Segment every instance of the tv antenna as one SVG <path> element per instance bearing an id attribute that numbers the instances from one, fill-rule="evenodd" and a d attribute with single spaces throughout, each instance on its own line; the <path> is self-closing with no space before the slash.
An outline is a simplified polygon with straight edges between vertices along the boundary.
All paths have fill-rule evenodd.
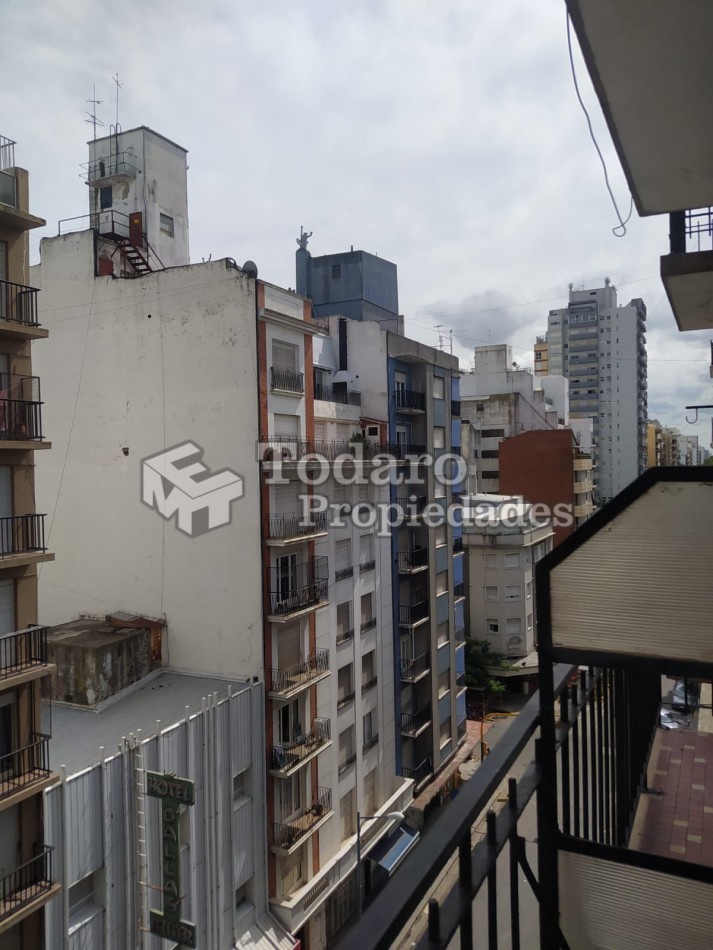
<path id="1" fill-rule="evenodd" d="M 119 81 L 119 76 L 118 72 L 112 79 L 116 86 L 116 129 L 119 130 L 119 91 L 122 87 L 122 85 Z"/>
<path id="2" fill-rule="evenodd" d="M 96 116 L 96 106 L 102 104 L 103 100 L 96 100 L 96 88 L 94 83 L 93 85 L 93 98 L 86 100 L 86 102 L 93 105 L 93 111 L 86 113 L 90 117 L 84 120 L 86 124 L 92 125 L 93 129 L 93 137 L 96 141 L 96 134 L 97 126 L 103 127 L 105 123 Z"/>
<path id="3" fill-rule="evenodd" d="M 438 346 L 439 350 L 443 350 L 443 337 L 441 333 L 441 329 L 443 326 L 443 324 L 436 324 L 435 328 L 438 334 Z"/>

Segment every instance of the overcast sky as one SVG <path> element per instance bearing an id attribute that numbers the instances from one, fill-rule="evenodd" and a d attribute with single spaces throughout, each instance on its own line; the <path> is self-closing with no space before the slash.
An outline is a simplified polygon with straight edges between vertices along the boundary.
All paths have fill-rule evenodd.
<path id="1" fill-rule="evenodd" d="M 710 412 L 695 427 L 686 424 L 684 405 L 713 402 L 708 366 L 710 332 L 679 334 L 659 277 L 659 256 L 668 251 L 667 218 L 631 219 L 623 239 L 611 234 L 617 221 L 570 77 L 563 0 L 476 2 L 472 0 L 261 0 L 125 0 L 113 7 L 88 0 L 0 0 L 4 76 L 0 88 L 0 133 L 17 141 L 16 162 L 31 171 L 32 211 L 48 219 L 47 229 L 32 234 L 33 261 L 38 258 L 39 237 L 57 233 L 57 220 L 86 213 L 86 187 L 78 176 L 92 131 L 84 122 L 95 82 L 99 116 L 107 126 L 116 120 L 114 74 L 120 77 L 119 120 L 124 130 L 144 123 L 188 149 L 191 258 L 254 259 L 264 279 L 293 288 L 295 240 L 302 225 L 313 233 L 309 248 L 315 256 L 359 247 L 398 264 L 400 305 L 409 335 L 437 346 L 439 323 L 453 332 L 454 350 L 467 368 L 477 343 L 510 342 L 515 360 L 531 364 L 534 336 L 545 331 L 547 311 L 567 304 L 568 285 L 598 287 L 607 275 L 618 288 L 620 303 L 641 296 L 648 307 L 649 415 L 711 443 Z M 631 200 L 575 40 L 575 66 L 619 204 L 625 216 Z"/>

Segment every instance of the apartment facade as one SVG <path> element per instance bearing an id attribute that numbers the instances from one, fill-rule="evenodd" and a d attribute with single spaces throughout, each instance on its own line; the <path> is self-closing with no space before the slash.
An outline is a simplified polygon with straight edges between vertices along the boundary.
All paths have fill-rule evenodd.
<path id="1" fill-rule="evenodd" d="M 46 840 L 42 791 L 56 780 L 49 763 L 50 717 L 42 717 L 41 692 L 53 670 L 47 659 L 47 631 L 38 625 L 37 565 L 54 559 L 47 549 L 45 515 L 35 512 L 35 451 L 47 448 L 39 377 L 33 375 L 32 344 L 49 336 L 38 319 L 37 290 L 29 285 L 29 230 L 44 226 L 45 221 L 29 213 L 28 172 L 15 164 L 14 142 L 0 135 L 0 420 L 0 728 L 0 944 L 8 950 L 44 946 L 44 905 L 58 891 L 56 858 Z"/>
<path id="2" fill-rule="evenodd" d="M 369 514 L 389 502 L 389 481 L 375 482 L 373 453 L 362 452 L 365 421 L 355 380 L 339 368 L 338 344 L 323 333 L 323 324 L 314 321 L 310 302 L 295 294 L 258 281 L 260 407 L 260 452 L 262 475 L 265 662 L 267 689 L 266 724 L 268 755 L 268 870 L 272 911 L 305 947 L 327 947 L 355 909 L 359 872 L 367 895 L 375 855 L 384 836 L 400 834 L 384 816 L 396 810 L 403 813 L 412 799 L 412 781 L 397 774 L 394 720 L 394 647 L 390 539 L 376 532 Z M 363 862 L 356 866 L 357 823 L 368 820 L 361 830 Z M 377 445 L 388 421 L 367 420 L 378 432 Z"/>
<path id="3" fill-rule="evenodd" d="M 618 306 L 616 288 L 607 280 L 604 287 L 588 290 L 570 289 L 568 307 L 550 311 L 547 332 L 549 373 L 567 376 L 570 387 L 570 413 L 572 417 L 591 417 L 594 421 L 595 462 L 599 499 L 607 502 L 645 470 L 647 462 L 646 434 L 647 406 L 646 308 L 642 299 L 635 298 L 625 306 Z"/>

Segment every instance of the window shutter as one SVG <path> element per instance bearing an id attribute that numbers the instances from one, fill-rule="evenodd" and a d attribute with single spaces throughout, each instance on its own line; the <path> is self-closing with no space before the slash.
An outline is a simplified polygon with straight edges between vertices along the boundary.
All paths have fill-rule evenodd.
<path id="1" fill-rule="evenodd" d="M 297 367 L 296 353 L 297 349 L 295 345 L 274 340 L 272 344 L 272 364 L 274 368 L 290 371 L 296 371 Z"/>
<path id="2" fill-rule="evenodd" d="M 299 435 L 299 417 L 295 415 L 288 415 L 275 413 L 273 417 L 273 433 L 275 437 L 284 438 L 291 438 L 298 439 Z"/>

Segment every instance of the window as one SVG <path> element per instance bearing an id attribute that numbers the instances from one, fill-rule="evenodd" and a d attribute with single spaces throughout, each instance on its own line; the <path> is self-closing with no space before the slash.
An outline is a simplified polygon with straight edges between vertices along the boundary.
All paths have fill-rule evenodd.
<path id="1" fill-rule="evenodd" d="M 482 450 L 481 457 L 484 459 L 499 458 L 499 450 L 495 449 L 496 450 Z"/>
<path id="2" fill-rule="evenodd" d="M 447 525 L 440 525 L 435 528 L 435 541 L 436 547 L 445 545 L 448 543 L 447 534 Z"/>
<path id="3" fill-rule="evenodd" d="M 532 628 L 533 624 L 533 614 L 531 613 L 527 615 L 527 628 L 528 630 Z"/>
<path id="4" fill-rule="evenodd" d="M 249 767 L 233 776 L 233 797 L 234 801 L 243 798 L 249 797 L 251 793 L 251 776 Z"/>
<path id="5" fill-rule="evenodd" d="M 450 689 L 450 669 L 446 669 L 438 676 L 438 694 L 439 698 L 445 695 Z"/>
<path id="6" fill-rule="evenodd" d="M 354 740 L 355 730 L 354 725 L 350 725 L 349 727 L 341 732 L 339 736 L 338 763 L 338 770 L 340 775 L 344 773 L 355 760 L 355 755 Z"/>
<path id="7" fill-rule="evenodd" d="M 83 907 L 94 901 L 94 875 L 91 873 L 73 885 L 69 887 L 68 900 L 70 917 Z"/>
<path id="8" fill-rule="evenodd" d="M 493 554 L 487 553 L 485 556 L 485 565 L 486 569 L 497 569 L 497 554 Z"/>
<path id="9" fill-rule="evenodd" d="M 434 377 L 433 382 L 433 397 L 441 400 L 445 399 L 445 379 L 442 377 Z"/>
<path id="10" fill-rule="evenodd" d="M 354 503 L 369 503 L 369 485 L 367 481 L 363 483 L 359 483 L 355 486 L 354 493 Z"/>
<path id="11" fill-rule="evenodd" d="M 362 684 L 364 688 L 372 685 L 377 681 L 376 662 L 376 651 L 373 650 L 362 656 Z"/>
<path id="12" fill-rule="evenodd" d="M 489 602 L 498 602 L 498 586 L 485 586 L 485 600 Z"/>
<path id="13" fill-rule="evenodd" d="M 519 601 L 521 598 L 521 585 L 510 585 L 505 587 L 505 601 Z"/>
<path id="14" fill-rule="evenodd" d="M 482 479 L 493 480 L 499 480 L 499 472 L 496 468 L 496 470 L 482 470 L 481 475 Z"/>
<path id="15" fill-rule="evenodd" d="M 494 428 L 490 429 L 484 429 L 482 432 L 482 438 L 504 438 L 505 434 L 504 428 Z"/>
<path id="16" fill-rule="evenodd" d="M 488 620 L 486 621 L 488 632 L 491 633 L 497 633 L 499 630 L 499 624 L 497 620 Z"/>
<path id="17" fill-rule="evenodd" d="M 304 879 L 304 849 L 300 848 L 296 853 L 284 859 L 281 863 L 281 881 L 283 896 L 287 896 L 294 890 L 300 886 Z"/>
<path id="18" fill-rule="evenodd" d="M 277 804 L 280 817 L 280 822 L 286 822 L 298 812 L 302 805 L 301 782 L 302 775 L 299 773 L 287 779 L 276 783 L 278 791 L 278 800 Z"/>
<path id="19" fill-rule="evenodd" d="M 449 588 L 448 587 L 448 571 L 444 571 L 436 575 L 436 592 L 437 596 L 447 592 Z"/>
<path id="20" fill-rule="evenodd" d="M 338 708 L 344 705 L 352 699 L 354 695 L 353 678 L 353 664 L 350 663 L 338 669 Z"/>
<path id="21" fill-rule="evenodd" d="M 451 737 L 451 724 L 450 717 L 448 717 L 440 724 L 439 743 L 441 748 Z"/>
<path id="22" fill-rule="evenodd" d="M 297 345 L 276 340 L 272 341 L 272 364 L 274 368 L 293 372 L 297 370 Z"/>
<path id="23" fill-rule="evenodd" d="M 351 550 L 351 539 L 344 539 L 336 543 L 335 550 L 335 560 L 336 580 L 348 576 L 348 570 L 352 567 Z"/>
<path id="24" fill-rule="evenodd" d="M 5 757 L 11 755 L 15 750 L 15 719 L 16 697 L 14 691 L 3 693 L 0 697 L 0 761 L 4 765 L 10 765 L 11 760 L 7 760 L 3 761 Z"/>
<path id="25" fill-rule="evenodd" d="M 513 553 L 511 554 L 505 554 L 504 559 L 504 565 L 506 569 L 512 569 L 520 567 L 520 553 Z"/>
<path id="26" fill-rule="evenodd" d="M 445 427 L 434 427 L 433 432 L 433 445 L 434 449 L 445 449 Z"/>
<path id="27" fill-rule="evenodd" d="M 515 634 L 520 634 L 522 629 L 522 621 L 519 617 L 517 618 L 508 618 L 506 621 L 506 634 L 510 635 Z"/>
<path id="28" fill-rule="evenodd" d="M 378 807 L 378 769 L 376 768 L 367 774 L 364 780 L 364 793 L 365 807 L 367 814 L 374 814 Z"/>
<path id="29" fill-rule="evenodd" d="M 377 710 L 375 709 L 367 713 L 363 718 L 363 746 L 367 749 L 374 745 L 378 739 L 378 727 Z"/>
<path id="30" fill-rule="evenodd" d="M 337 644 L 347 639 L 353 631 L 351 621 L 351 611 L 352 605 L 351 600 L 337 605 Z"/>
<path id="31" fill-rule="evenodd" d="M 354 789 L 352 789 L 340 799 L 341 841 L 345 840 L 352 836 L 356 831 L 355 815 L 354 810 Z"/>
<path id="32" fill-rule="evenodd" d="M 112 207 L 113 201 L 112 186 L 106 186 L 99 189 L 100 197 L 100 209 L 107 209 Z"/>
<path id="33" fill-rule="evenodd" d="M 448 642 L 450 638 L 449 633 L 449 624 L 446 620 L 446 622 L 440 624 L 437 629 L 437 640 L 438 646 L 442 646 L 444 643 Z"/>
<path id="34" fill-rule="evenodd" d="M 367 564 L 374 561 L 374 540 L 372 534 L 368 534 L 360 536 L 360 564 Z"/>
<path id="35" fill-rule="evenodd" d="M 373 595 L 370 591 L 370 593 L 362 595 L 361 600 L 361 621 L 362 625 L 373 620 Z"/>
<path id="36" fill-rule="evenodd" d="M 174 220 L 171 216 L 161 213 L 160 214 L 160 232 L 172 238 L 174 237 Z"/>
<path id="37" fill-rule="evenodd" d="M 526 597 L 529 598 L 532 596 L 532 581 L 528 581 L 526 587 Z"/>
<path id="38" fill-rule="evenodd" d="M 278 736 L 279 744 L 284 745 L 289 745 L 299 740 L 303 735 L 301 720 L 299 700 L 294 700 L 292 702 L 280 707 L 278 711 Z"/>

